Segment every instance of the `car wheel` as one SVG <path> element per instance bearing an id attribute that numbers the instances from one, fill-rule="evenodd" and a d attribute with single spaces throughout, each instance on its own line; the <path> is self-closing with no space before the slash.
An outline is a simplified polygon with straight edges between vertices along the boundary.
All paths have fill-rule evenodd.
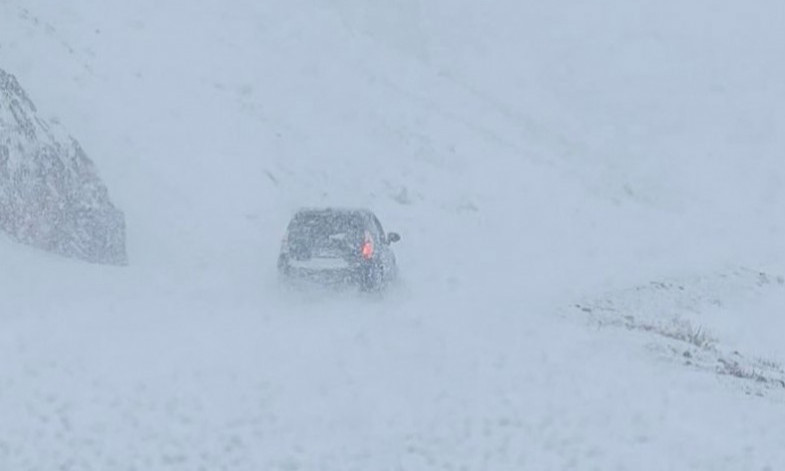
<path id="1" fill-rule="evenodd" d="M 381 289 L 383 279 L 381 267 L 375 264 L 373 264 L 366 269 L 361 277 L 360 288 L 361 290 L 366 292 L 377 291 Z"/>

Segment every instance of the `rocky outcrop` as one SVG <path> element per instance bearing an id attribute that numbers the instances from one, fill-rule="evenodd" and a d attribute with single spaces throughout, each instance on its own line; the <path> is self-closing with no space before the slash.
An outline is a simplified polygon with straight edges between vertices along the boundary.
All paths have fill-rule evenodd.
<path id="1" fill-rule="evenodd" d="M 93 164 L 77 141 L 68 135 L 57 125 L 48 123 L 38 117 L 36 107 L 14 77 L 0 69 L 0 231 L 6 232 L 17 241 L 62 255 L 96 263 L 126 264 L 124 215 L 110 201 L 106 187 L 100 180 Z"/>

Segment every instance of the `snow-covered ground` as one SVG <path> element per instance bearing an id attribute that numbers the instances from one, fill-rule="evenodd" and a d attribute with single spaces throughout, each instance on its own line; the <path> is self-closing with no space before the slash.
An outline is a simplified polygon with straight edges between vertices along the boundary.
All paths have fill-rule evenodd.
<path id="1" fill-rule="evenodd" d="M 0 65 L 18 78 L 46 118 L 58 121 L 81 142 L 127 217 L 130 267 L 83 265 L 0 240 L 0 470 L 146 470 L 591 469 L 779 469 L 785 466 L 785 394 L 781 335 L 785 330 L 785 233 L 783 223 L 785 168 L 785 8 L 778 1 L 732 2 L 623 1 L 535 3 L 512 1 L 405 0 L 377 6 L 356 0 L 100 1 L 1 0 L 0 5 Z M 382 299 L 345 294 L 280 292 L 273 271 L 283 228 L 294 207 L 321 204 L 368 206 L 404 238 L 396 249 L 404 280 Z"/>

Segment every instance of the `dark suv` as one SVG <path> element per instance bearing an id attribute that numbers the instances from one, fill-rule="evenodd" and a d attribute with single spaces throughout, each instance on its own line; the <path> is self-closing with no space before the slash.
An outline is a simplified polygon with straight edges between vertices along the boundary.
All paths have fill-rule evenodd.
<path id="1" fill-rule="evenodd" d="M 284 279 L 303 279 L 331 285 L 355 285 L 366 291 L 377 290 L 383 287 L 397 276 L 396 260 L 390 244 L 400 240 L 400 236 L 393 232 L 386 234 L 376 216 L 368 209 L 302 209 L 295 214 L 289 224 L 283 241 L 278 263 L 278 271 Z"/>

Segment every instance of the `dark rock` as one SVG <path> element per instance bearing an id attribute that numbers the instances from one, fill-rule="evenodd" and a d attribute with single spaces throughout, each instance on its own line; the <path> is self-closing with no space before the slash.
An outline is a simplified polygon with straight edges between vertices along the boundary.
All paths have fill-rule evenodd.
<path id="1" fill-rule="evenodd" d="M 106 187 L 100 180 L 94 166 L 78 142 L 55 125 L 47 123 L 38 117 L 36 107 L 14 77 L 0 69 L 0 229 L 19 242 L 62 255 L 91 262 L 122 265 L 127 263 L 125 244 L 125 216 L 110 201 Z"/>

